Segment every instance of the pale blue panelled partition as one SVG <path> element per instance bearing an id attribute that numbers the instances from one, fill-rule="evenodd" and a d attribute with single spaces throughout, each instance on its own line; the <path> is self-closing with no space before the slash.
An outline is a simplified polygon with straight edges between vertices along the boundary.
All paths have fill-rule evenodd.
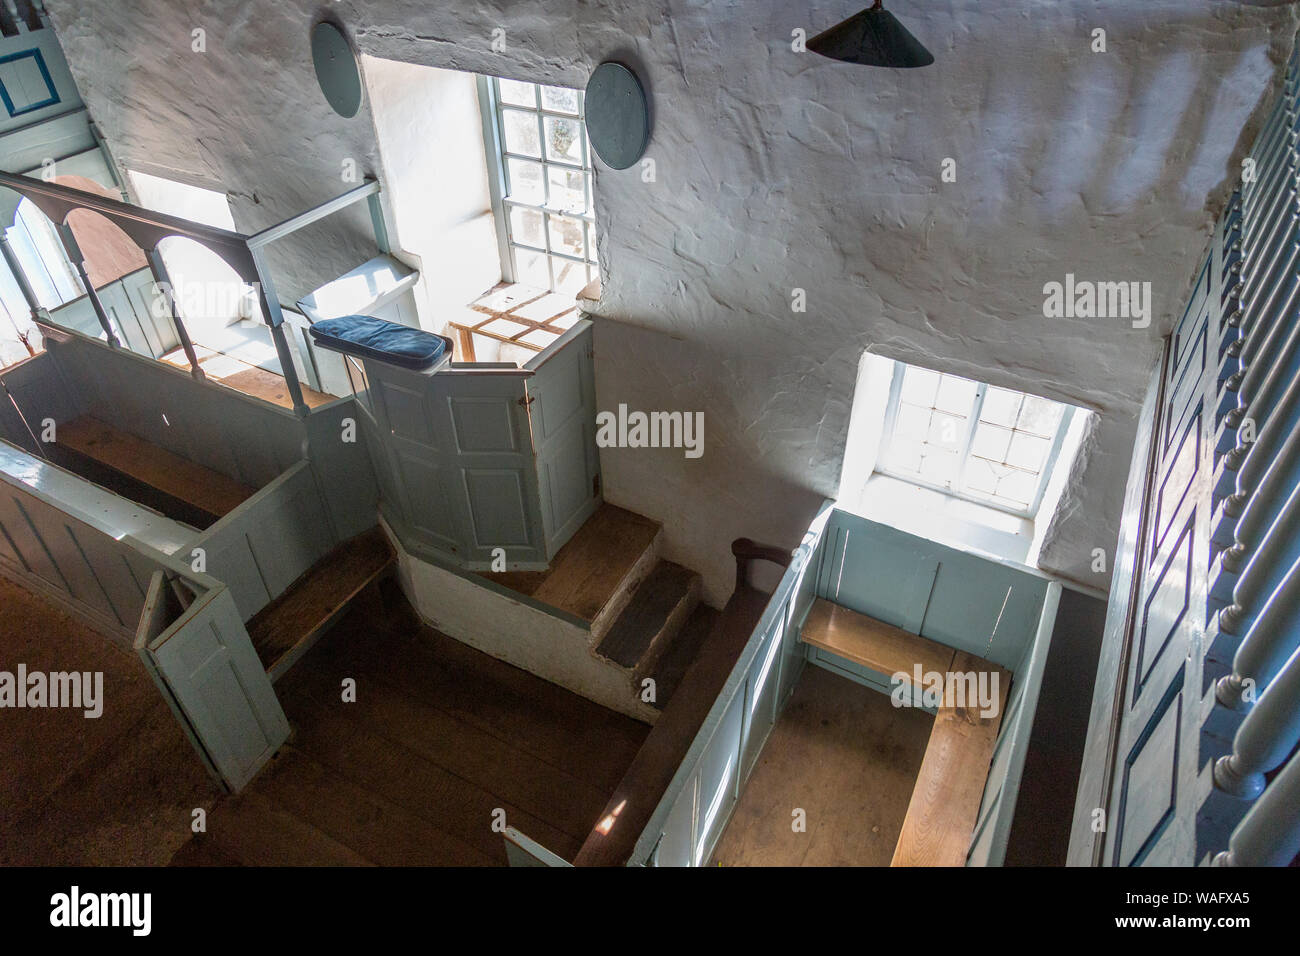
<path id="1" fill-rule="evenodd" d="M 1247 174 L 1217 226 L 1210 251 L 1194 273 L 1194 288 L 1156 372 L 1140 420 L 1070 846 L 1070 863 L 1099 865 L 1287 865 L 1300 853 L 1300 762 L 1292 755 L 1300 738 L 1300 357 L 1300 206 L 1297 196 L 1300 75 L 1293 51 L 1280 95 L 1248 155 Z"/>
<path id="2" fill-rule="evenodd" d="M 158 283 L 150 269 L 141 269 L 102 286 L 96 291 L 112 325 L 124 346 L 139 354 L 158 359 L 182 346 L 170 315 L 161 315 L 154 305 L 158 300 Z M 49 311 L 50 319 L 59 325 L 98 338 L 102 330 L 88 296 L 82 296 Z"/>
<path id="3" fill-rule="evenodd" d="M 590 321 L 581 320 L 521 369 L 510 364 L 444 362 L 426 371 L 414 371 L 376 360 L 344 356 L 380 484 L 382 515 L 408 552 L 435 562 L 482 570 L 492 567 L 496 549 L 501 549 L 511 569 L 544 569 L 555 553 L 596 509 L 601 501 Z"/>
<path id="4" fill-rule="evenodd" d="M 83 480 L 41 463 L 13 446 L 0 441 L 0 572 L 20 581 L 96 627 L 126 649 L 135 648 L 208 769 L 227 789 L 240 790 L 288 736 L 289 726 L 225 584 L 209 575 L 194 573 L 188 565 L 160 548 L 173 548 L 188 529 L 125 502 Z"/>
<path id="5" fill-rule="evenodd" d="M 1005 853 L 1054 624 L 1060 585 L 1026 568 L 959 551 L 837 509 L 828 501 L 816 516 L 711 711 L 636 845 L 629 863 L 665 866 L 700 866 L 708 861 L 768 736 L 808 660 L 887 693 L 888 679 L 826 655 L 799 641 L 799 632 L 815 599 L 824 598 L 940 642 L 992 660 L 1012 671 L 1012 684 L 967 861 L 968 865 L 1000 865 Z"/>
<path id="6" fill-rule="evenodd" d="M 378 489 L 368 455 L 355 427 L 356 405 L 348 398 L 314 409 L 308 418 L 217 384 L 196 381 L 181 370 L 57 326 L 42 325 L 48 351 L 0 374 L 0 437 L 41 456 L 41 423 L 48 420 L 57 426 L 86 414 L 257 490 L 253 496 L 205 530 L 192 529 L 176 555 L 191 564 L 201 548 L 204 569 L 227 585 L 244 621 L 266 605 L 336 545 L 375 525 Z"/>

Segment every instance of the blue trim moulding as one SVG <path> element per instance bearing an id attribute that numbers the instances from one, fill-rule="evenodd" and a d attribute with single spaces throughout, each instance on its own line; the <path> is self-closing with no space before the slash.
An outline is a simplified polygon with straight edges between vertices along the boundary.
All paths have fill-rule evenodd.
<path id="1" fill-rule="evenodd" d="M 2 80 L 0 80 L 0 97 L 11 118 L 40 110 L 59 103 L 61 99 L 40 49 L 35 48 L 0 57 L 0 66 L 28 57 L 33 58 L 50 94 L 48 98 L 16 110 L 12 98 Z"/>

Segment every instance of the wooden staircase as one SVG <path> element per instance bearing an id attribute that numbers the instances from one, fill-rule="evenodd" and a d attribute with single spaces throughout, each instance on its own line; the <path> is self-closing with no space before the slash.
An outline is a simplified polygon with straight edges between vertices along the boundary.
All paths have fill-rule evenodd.
<path id="1" fill-rule="evenodd" d="M 605 503 L 557 554 L 548 572 L 485 572 L 480 576 L 583 622 L 590 631 L 590 652 L 600 660 L 626 674 L 630 693 L 661 712 L 695 659 L 719 612 L 700 604 L 701 578 L 696 572 L 657 556 L 662 527 L 652 520 Z M 653 680 L 653 694 L 645 693 L 645 680 Z"/>

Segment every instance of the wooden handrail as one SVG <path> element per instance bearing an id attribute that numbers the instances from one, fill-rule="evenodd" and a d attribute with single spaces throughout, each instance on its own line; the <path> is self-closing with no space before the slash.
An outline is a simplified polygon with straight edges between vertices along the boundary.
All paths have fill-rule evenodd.
<path id="1" fill-rule="evenodd" d="M 742 537 L 732 542 L 731 549 L 737 563 L 736 572 L 736 587 L 738 591 L 749 586 L 749 562 L 753 560 L 765 560 L 775 563 L 784 568 L 789 568 L 793 552 L 773 546 L 760 544 L 748 538 Z"/>

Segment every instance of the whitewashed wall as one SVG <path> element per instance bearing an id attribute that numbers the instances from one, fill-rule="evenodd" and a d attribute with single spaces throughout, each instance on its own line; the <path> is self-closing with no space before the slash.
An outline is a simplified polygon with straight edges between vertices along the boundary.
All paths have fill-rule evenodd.
<path id="1" fill-rule="evenodd" d="M 1094 546 L 1113 550 L 1135 418 L 1158 338 L 1176 316 L 1204 245 L 1295 28 L 1296 8 L 1193 0 L 900 0 L 891 7 L 936 54 L 936 65 L 917 71 L 870 70 L 790 51 L 791 30 L 818 31 L 865 6 L 865 0 L 690 2 L 686 0 L 430 3 L 420 0 L 329 3 L 367 55 L 580 87 L 600 60 L 618 58 L 640 71 L 653 102 L 655 182 L 601 168 L 596 186 L 605 292 L 596 339 L 600 404 L 706 411 L 706 454 L 694 462 L 668 450 L 605 452 L 606 495 L 613 501 L 666 522 L 666 555 L 701 571 L 714 602 L 730 588 L 729 541 L 739 533 L 792 545 L 822 496 L 836 492 L 859 355 L 866 349 L 1097 409 L 1101 422 L 1043 550 L 1044 566 L 1102 587 L 1089 567 Z M 255 229 L 338 192 L 343 159 L 378 170 L 372 120 L 366 109 L 350 122 L 333 115 L 315 86 L 307 42 L 314 1 L 139 0 L 130 4 L 47 0 L 74 73 L 120 162 L 150 171 L 180 170 L 231 190 L 237 224 Z M 1153 328 L 1136 332 L 1120 320 L 1044 320 L 1042 285 L 1069 272 L 1086 279 L 1151 281 L 1156 300 Z M 364 219 L 353 217 L 342 234 L 312 230 L 275 258 L 288 286 L 304 291 L 362 260 L 346 229 L 364 237 Z M 791 314 L 789 297 L 796 286 L 807 291 L 808 313 Z M 939 181 L 944 157 L 957 160 L 957 183 Z M 1091 30 L 1107 30 L 1108 52 L 1091 52 Z M 190 52 L 194 29 L 206 29 L 207 53 Z M 505 51 L 491 50 L 497 28 L 505 30 Z"/>

